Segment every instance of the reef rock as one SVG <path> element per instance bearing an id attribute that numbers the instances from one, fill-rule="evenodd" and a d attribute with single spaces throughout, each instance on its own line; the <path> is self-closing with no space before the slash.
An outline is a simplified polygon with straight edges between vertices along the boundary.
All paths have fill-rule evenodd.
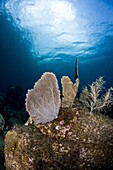
<path id="1" fill-rule="evenodd" d="M 5 121 L 5 120 L 1 113 L 0 114 L 0 132 L 4 129 Z"/>
<path id="2" fill-rule="evenodd" d="M 61 109 L 59 115 L 58 119 L 56 119 L 48 123 L 44 124 L 38 124 L 37 127 L 33 125 L 29 124 L 28 126 L 24 126 L 14 129 L 6 134 L 5 139 L 5 156 L 6 166 L 7 170 L 80 170 L 103 169 L 113 169 L 113 120 L 104 115 L 98 114 L 92 114 L 92 115 L 85 113 L 82 108 L 71 108 Z"/>

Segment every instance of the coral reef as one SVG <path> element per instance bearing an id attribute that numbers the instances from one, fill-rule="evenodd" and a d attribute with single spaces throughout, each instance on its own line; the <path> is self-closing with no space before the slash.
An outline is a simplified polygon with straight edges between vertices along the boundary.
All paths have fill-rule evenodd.
<path id="1" fill-rule="evenodd" d="M 4 139 L 5 135 L 8 131 L 9 130 L 19 127 L 23 125 L 24 125 L 28 118 L 28 114 L 25 109 L 23 95 L 23 91 L 21 87 L 19 86 L 9 86 L 7 89 L 6 93 L 0 93 L 0 170 L 4 170 L 5 168 L 4 164 L 5 160 L 4 149 Z"/>
<path id="2" fill-rule="evenodd" d="M 75 70 L 76 80 L 75 84 L 74 85 L 68 76 L 63 76 L 61 80 L 62 87 L 63 91 L 62 96 L 63 94 L 62 102 L 62 106 L 63 108 L 68 107 L 72 107 L 73 103 L 78 91 L 79 84 L 78 69 L 78 59 L 76 58 Z"/>
<path id="3" fill-rule="evenodd" d="M 45 123 L 57 118 L 58 116 L 59 111 L 61 103 L 60 97 L 60 93 L 57 80 L 55 75 L 52 73 L 47 72 L 42 75 L 41 79 L 38 80 L 35 84 L 34 89 L 30 90 L 28 90 L 28 94 L 25 96 L 27 96 L 26 101 L 26 109 L 28 112 L 31 118 L 34 122 L 35 126 L 36 125 L 39 123 Z"/>
<path id="4" fill-rule="evenodd" d="M 77 94 L 79 85 L 78 68 L 78 60 L 76 60 L 75 72 L 76 78 L 76 82 L 74 85 L 67 76 L 62 77 L 62 84 L 63 90 L 62 107 L 61 107 L 60 93 L 56 76 L 52 73 L 47 72 L 43 74 L 41 78 L 35 84 L 33 89 L 29 90 L 26 96 L 26 109 L 28 112 L 30 117 L 26 124 L 20 127 L 13 125 L 13 129 L 7 132 L 5 136 L 5 157 L 6 163 L 5 163 L 7 170 L 77 170 L 106 169 L 113 169 L 113 120 L 103 115 L 99 112 L 94 114 L 90 114 L 96 110 L 100 111 L 104 108 L 111 106 L 113 103 L 112 92 L 113 88 L 109 88 L 104 95 L 100 96 L 102 91 L 104 82 L 102 76 L 90 85 L 90 92 L 87 87 L 85 87 L 80 97 L 80 100 L 75 98 Z M 9 124 L 17 121 L 13 118 L 15 117 L 10 117 Z M 87 108 L 89 108 L 91 112 L 86 112 Z"/>
<path id="5" fill-rule="evenodd" d="M 91 114 L 95 111 L 98 110 L 109 109 L 113 104 L 113 89 L 111 86 L 108 90 L 107 92 L 106 90 L 104 95 L 102 95 L 102 94 L 105 89 L 103 86 L 103 85 L 105 82 L 103 79 L 103 77 L 99 77 L 99 79 L 95 79 L 97 80 L 90 85 L 90 89 L 89 91 L 87 87 L 85 87 L 80 95 L 80 101 L 86 106 L 84 107 L 88 107 L 90 111 L 90 115 Z"/>
<path id="6" fill-rule="evenodd" d="M 73 103 L 78 91 L 79 82 L 79 78 L 76 79 L 76 83 L 74 85 L 68 76 L 63 76 L 61 80 L 63 91 L 62 106 L 63 108 L 68 107 L 72 107 Z"/>
<path id="7" fill-rule="evenodd" d="M 107 117 L 102 115 L 92 114 L 94 115 L 86 114 L 84 113 L 83 108 L 79 106 L 78 108 L 68 108 L 61 109 L 59 114 L 59 118 L 45 124 L 38 124 L 37 127 L 33 125 L 24 126 L 15 129 L 7 133 L 5 140 L 5 152 L 6 166 L 7 170 L 40 170 L 77 170 L 85 169 L 83 170 L 98 169 L 113 169 L 113 121 Z"/>
<path id="8" fill-rule="evenodd" d="M 5 121 L 4 117 L 0 114 L 0 132 L 3 131 L 5 123 Z"/>

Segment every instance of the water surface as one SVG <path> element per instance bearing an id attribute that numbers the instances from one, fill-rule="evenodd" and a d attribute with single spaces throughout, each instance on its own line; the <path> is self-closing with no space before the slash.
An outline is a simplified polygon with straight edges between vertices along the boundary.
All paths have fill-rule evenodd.
<path id="1" fill-rule="evenodd" d="M 44 0 L 8 0 L 4 1 L 1 1 L 0 6 L 1 7 L 0 14 L 0 89 L 5 90 L 8 85 L 21 85 L 25 89 L 31 88 L 36 80 L 40 77 L 43 72 L 47 71 L 51 71 L 55 73 L 58 79 L 60 85 L 60 79 L 62 75 L 68 75 L 74 82 L 74 66 L 75 58 L 78 57 L 79 63 L 80 89 L 84 86 L 90 83 L 100 76 L 104 76 L 104 78 L 107 82 L 107 87 L 113 86 L 113 0 Z"/>

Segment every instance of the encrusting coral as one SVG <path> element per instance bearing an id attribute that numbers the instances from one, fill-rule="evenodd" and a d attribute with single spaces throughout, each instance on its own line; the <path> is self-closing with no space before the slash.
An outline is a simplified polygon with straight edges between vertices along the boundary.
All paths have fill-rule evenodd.
<path id="1" fill-rule="evenodd" d="M 76 62 L 75 69 L 76 81 L 74 85 L 73 83 L 68 76 L 63 76 L 61 80 L 63 92 L 62 94 L 63 94 L 62 102 L 62 106 L 63 108 L 68 107 L 72 107 L 73 103 L 78 91 L 79 84 L 78 69 L 78 60 L 76 57 Z"/>

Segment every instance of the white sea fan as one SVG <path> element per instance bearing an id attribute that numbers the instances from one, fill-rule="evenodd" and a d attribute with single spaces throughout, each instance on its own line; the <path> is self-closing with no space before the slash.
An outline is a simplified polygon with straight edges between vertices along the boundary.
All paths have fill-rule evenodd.
<path id="1" fill-rule="evenodd" d="M 58 82 L 56 77 L 53 73 L 47 72 L 42 75 L 42 76 L 35 84 L 33 89 L 29 90 L 26 96 L 26 109 L 33 121 L 35 125 L 39 124 L 40 123 L 44 123 L 49 122 L 57 118 L 58 116 L 59 111 L 61 103 L 59 87 L 58 86 Z"/>

